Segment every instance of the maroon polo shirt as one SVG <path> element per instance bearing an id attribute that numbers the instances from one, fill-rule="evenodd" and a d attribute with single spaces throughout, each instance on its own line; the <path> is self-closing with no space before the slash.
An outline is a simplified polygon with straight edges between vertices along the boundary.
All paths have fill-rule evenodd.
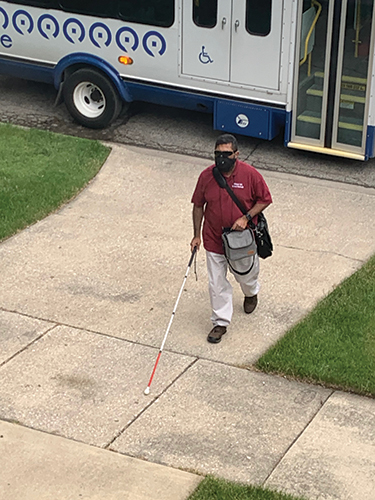
<path id="1" fill-rule="evenodd" d="M 215 165 L 211 165 L 200 174 L 195 190 L 192 197 L 192 203 L 199 207 L 204 207 L 203 240 L 204 248 L 208 251 L 220 254 L 224 254 L 223 249 L 221 236 L 223 227 L 231 227 L 235 221 L 243 215 L 231 198 L 226 189 L 220 188 L 213 176 L 212 170 Z M 237 160 L 235 168 L 230 177 L 226 177 L 229 186 L 248 211 L 258 202 L 264 204 L 272 203 L 272 198 L 269 189 L 262 176 L 255 168 L 241 161 Z M 257 223 L 257 216 L 253 219 L 255 224 Z"/>

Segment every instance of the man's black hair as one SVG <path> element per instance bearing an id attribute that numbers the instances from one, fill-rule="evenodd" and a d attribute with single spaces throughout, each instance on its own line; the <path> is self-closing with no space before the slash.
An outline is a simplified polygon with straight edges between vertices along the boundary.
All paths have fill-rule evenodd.
<path id="1" fill-rule="evenodd" d="M 234 152 L 236 152 L 238 149 L 238 144 L 237 140 L 233 135 L 229 134 L 221 134 L 217 139 L 215 145 L 215 150 L 218 145 L 227 144 L 232 144 Z"/>

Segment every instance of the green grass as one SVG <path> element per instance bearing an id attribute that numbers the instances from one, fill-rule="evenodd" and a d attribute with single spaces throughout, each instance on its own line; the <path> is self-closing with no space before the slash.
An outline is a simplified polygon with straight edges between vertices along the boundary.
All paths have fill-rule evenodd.
<path id="1" fill-rule="evenodd" d="M 78 194 L 82 189 L 96 174 L 109 154 L 109 149 L 97 142 L 84 139 L 70 137 L 38 130 L 17 128 L 7 124 L 0 124 L 0 241 L 12 235 L 49 214 Z"/>
<path id="2" fill-rule="evenodd" d="M 311 382 L 316 382 L 331 387 L 336 387 L 363 395 L 375 397 L 375 255 L 362 268 L 347 279 L 318 305 L 308 316 L 293 328 L 274 346 L 257 361 L 256 368 L 270 373 L 281 374 Z"/>
<path id="3" fill-rule="evenodd" d="M 300 497 L 296 497 L 263 488 L 239 484 L 208 476 L 203 480 L 195 491 L 189 498 L 188 500 L 304 500 Z"/>

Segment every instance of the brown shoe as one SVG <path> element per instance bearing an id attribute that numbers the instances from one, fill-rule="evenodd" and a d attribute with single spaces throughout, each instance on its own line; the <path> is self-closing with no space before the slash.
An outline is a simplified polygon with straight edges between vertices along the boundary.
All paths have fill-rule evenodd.
<path id="1" fill-rule="evenodd" d="M 213 328 L 208 335 L 207 340 L 211 343 L 219 343 L 221 340 L 222 336 L 226 333 L 227 329 L 225 326 L 220 326 L 218 325 Z"/>
<path id="2" fill-rule="evenodd" d="M 245 295 L 244 302 L 244 310 L 246 314 L 250 314 L 251 313 L 254 311 L 256 307 L 258 302 L 257 295 L 255 295 L 251 297 L 246 297 Z"/>

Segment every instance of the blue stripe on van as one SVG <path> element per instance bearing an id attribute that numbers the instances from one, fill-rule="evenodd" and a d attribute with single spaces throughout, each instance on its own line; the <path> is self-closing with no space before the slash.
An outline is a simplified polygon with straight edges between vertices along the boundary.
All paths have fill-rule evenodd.
<path id="1" fill-rule="evenodd" d="M 18 61 L 8 58 L 0 58 L 0 73 L 3 74 L 19 78 L 26 79 L 43 82 L 51 84 L 55 83 L 54 82 L 54 67 L 46 65 L 35 64 L 28 62 L 22 62 Z"/>
<path id="2" fill-rule="evenodd" d="M 374 148 L 375 142 L 375 127 L 373 126 L 368 125 L 367 128 L 366 149 L 365 153 L 366 159 L 366 160 L 375 156 Z"/>
<path id="3" fill-rule="evenodd" d="M 285 109 L 245 102 L 234 99 L 227 99 L 216 96 L 195 92 L 191 92 L 148 84 L 126 81 L 126 84 L 134 100 L 139 101 L 151 102 L 157 104 L 210 113 L 214 114 L 214 129 L 227 132 L 231 132 L 247 136 L 258 137 L 271 140 L 278 134 L 285 124 Z M 240 118 L 244 116 L 244 121 Z"/>

